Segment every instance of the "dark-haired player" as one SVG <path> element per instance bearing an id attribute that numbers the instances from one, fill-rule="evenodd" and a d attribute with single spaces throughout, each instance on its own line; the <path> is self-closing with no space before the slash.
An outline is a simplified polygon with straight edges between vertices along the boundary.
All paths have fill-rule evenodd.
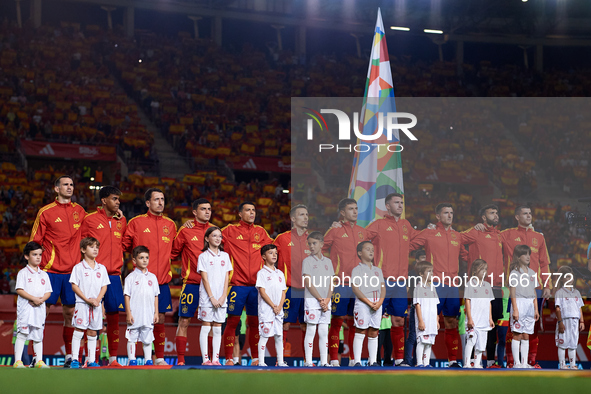
<path id="1" fill-rule="evenodd" d="M 164 324 L 166 312 L 172 311 L 172 303 L 169 285 L 172 275 L 170 259 L 174 237 L 176 236 L 176 225 L 174 221 L 163 215 L 165 204 L 165 195 L 159 188 L 149 188 L 144 195 L 145 203 L 148 209 L 148 213 L 139 215 L 130 220 L 123 241 L 123 249 L 129 253 L 137 246 L 144 245 L 148 246 L 150 251 L 150 263 L 147 269 L 157 277 L 160 289 L 158 300 L 159 321 L 154 326 L 156 361 L 155 365 L 168 365 L 164 360 L 164 349 L 166 337 Z"/>
<path id="2" fill-rule="evenodd" d="M 226 365 L 234 365 L 233 356 L 233 350 L 235 339 L 235 332 L 240 320 L 242 310 L 246 308 L 249 331 L 248 339 L 253 357 L 252 364 L 258 366 L 258 358 L 254 358 L 258 345 L 258 292 L 255 286 L 258 272 L 262 266 L 260 249 L 273 241 L 263 227 L 254 224 L 256 217 L 256 208 L 253 202 L 242 202 L 238 208 L 239 222 L 235 224 L 230 224 L 222 229 L 224 250 L 230 255 L 233 271 L 230 281 L 230 291 L 228 297 L 228 317 L 224 334 L 224 342 Z"/>
<path id="3" fill-rule="evenodd" d="M 57 194 L 55 201 L 41 208 L 38 213 L 31 232 L 30 240 L 43 246 L 42 262 L 40 268 L 48 273 L 53 291 L 46 303 L 48 314 L 50 305 L 55 305 L 59 299 L 61 301 L 64 319 L 63 338 L 65 344 L 66 360 L 64 367 L 69 368 L 72 360 L 72 338 L 74 331 L 72 321 L 76 299 L 69 280 L 74 266 L 80 262 L 80 256 L 79 245 L 81 240 L 80 231 L 81 224 L 86 214 L 85 210 L 79 205 L 71 201 L 74 190 L 73 179 L 69 176 L 61 176 L 54 182 L 54 189 Z"/>
<path id="4" fill-rule="evenodd" d="M 209 222 L 212 212 L 211 202 L 203 198 L 199 198 L 192 203 L 192 212 L 195 220 L 191 220 L 190 226 L 181 226 L 173 243 L 171 257 L 172 261 L 182 256 L 182 269 L 181 273 L 183 281 L 183 286 L 181 292 L 179 310 L 179 320 L 176 335 L 176 344 L 178 360 L 178 365 L 185 365 L 185 353 L 187 341 L 187 333 L 190 321 L 199 305 L 199 289 L 201 281 L 201 276 L 198 270 L 198 258 L 204 247 L 204 238 L 206 230 L 214 225 Z"/>
<path id="5" fill-rule="evenodd" d="M 127 226 L 126 218 L 119 216 L 119 211 L 121 191 L 114 186 L 105 186 L 100 189 L 99 194 L 102 206 L 97 207 L 97 211 L 87 215 L 82 222 L 81 231 L 81 238 L 92 237 L 97 239 L 101 246 L 101 251 L 96 260 L 106 268 L 108 272 L 110 283 L 107 287 L 107 291 L 104 297 L 104 306 L 106 315 L 109 358 L 109 366 L 121 366 L 117 361 L 119 342 L 119 312 L 125 312 L 125 303 L 121 278 L 121 269 L 123 265 L 123 253 L 122 242 Z"/>

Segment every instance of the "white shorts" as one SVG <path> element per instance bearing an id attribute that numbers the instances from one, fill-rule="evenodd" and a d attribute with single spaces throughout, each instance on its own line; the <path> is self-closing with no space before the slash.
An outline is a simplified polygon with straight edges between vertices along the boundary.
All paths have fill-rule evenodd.
<path id="1" fill-rule="evenodd" d="M 361 329 L 366 329 L 369 327 L 379 329 L 381 325 L 382 315 L 382 306 L 377 311 L 373 311 L 370 307 L 365 304 L 355 302 L 354 311 L 355 327 Z"/>
<path id="2" fill-rule="evenodd" d="M 198 309 L 198 317 L 200 321 L 211 323 L 213 322 L 218 323 L 224 323 L 226 320 L 226 314 L 227 308 L 225 307 L 216 308 L 210 307 L 203 307 L 199 306 Z"/>
<path id="3" fill-rule="evenodd" d="M 417 341 L 418 343 L 434 345 L 436 336 L 435 334 L 427 334 L 425 335 L 417 335 Z"/>
<path id="4" fill-rule="evenodd" d="M 475 349 L 482 352 L 486 351 L 487 339 L 488 335 L 488 331 L 474 328 L 470 329 L 466 328 L 466 343 L 473 341 Z"/>
<path id="5" fill-rule="evenodd" d="M 75 307 L 74 316 L 72 320 L 72 325 L 76 328 L 82 330 L 90 329 L 99 331 L 103 328 L 103 324 L 102 305 L 98 307 L 92 307 L 87 304 L 83 303 L 76 303 Z"/>
<path id="6" fill-rule="evenodd" d="M 283 335 L 283 316 L 276 316 L 274 321 L 266 322 L 259 322 L 259 333 L 260 337 L 264 337 L 268 338 L 270 337 Z"/>
<path id="7" fill-rule="evenodd" d="M 40 328 L 29 326 L 18 326 L 17 332 L 27 336 L 27 340 L 29 340 L 35 342 L 42 342 L 44 337 L 44 328 Z"/>
<path id="8" fill-rule="evenodd" d="M 579 340 L 579 318 L 567 318 L 562 320 L 565 327 L 565 333 L 560 334 L 558 330 L 558 323 L 556 328 L 555 337 L 556 346 L 561 349 L 577 349 Z"/>
<path id="9" fill-rule="evenodd" d="M 152 343 L 155 339 L 153 333 L 153 327 L 147 327 L 143 327 L 133 328 L 127 328 L 125 337 L 128 341 L 132 343 L 142 342 L 144 344 L 148 344 Z"/>
<path id="10" fill-rule="evenodd" d="M 331 311 L 329 308 L 325 313 L 320 309 L 312 309 L 310 310 L 305 310 L 304 319 L 304 323 L 317 324 L 330 324 L 331 318 Z"/>
<path id="11" fill-rule="evenodd" d="M 519 314 L 519 320 L 514 322 L 513 315 L 513 308 L 511 308 L 510 325 L 512 332 L 516 333 L 533 334 L 534 330 L 535 320 L 535 316 L 534 299 L 518 298 L 517 297 L 516 301 Z"/>

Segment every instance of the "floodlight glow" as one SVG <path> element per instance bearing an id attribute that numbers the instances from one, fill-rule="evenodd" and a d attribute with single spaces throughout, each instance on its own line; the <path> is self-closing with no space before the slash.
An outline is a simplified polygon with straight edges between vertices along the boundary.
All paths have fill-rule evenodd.
<path id="1" fill-rule="evenodd" d="M 424 29 L 425 34 L 426 33 L 433 34 L 443 34 L 443 31 L 441 30 L 428 29 Z"/>
<path id="2" fill-rule="evenodd" d="M 404 31 L 410 31 L 410 28 L 406 27 L 392 26 L 390 28 L 391 30 Z"/>

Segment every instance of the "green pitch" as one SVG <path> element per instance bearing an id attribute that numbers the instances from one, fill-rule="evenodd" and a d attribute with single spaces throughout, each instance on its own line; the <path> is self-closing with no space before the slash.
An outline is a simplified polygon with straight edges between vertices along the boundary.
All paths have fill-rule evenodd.
<path id="1" fill-rule="evenodd" d="M 15 370 L 11 368 L 0 368 L 0 385 L 8 393 L 70 393 L 85 394 L 90 393 L 113 394 L 117 393 L 134 394 L 178 394 L 194 392 L 202 393 L 275 394 L 295 393 L 302 394 L 317 393 L 387 393 L 393 390 L 399 393 L 434 393 L 481 394 L 488 393 L 503 394 L 513 392 L 524 394 L 529 392 L 572 393 L 589 392 L 591 374 L 585 371 L 486 372 L 441 370 L 398 372 L 354 372 L 342 371 L 338 373 L 318 371 L 297 370 L 277 372 L 273 371 L 177 370 L 67 370 L 60 369 L 44 370 Z"/>

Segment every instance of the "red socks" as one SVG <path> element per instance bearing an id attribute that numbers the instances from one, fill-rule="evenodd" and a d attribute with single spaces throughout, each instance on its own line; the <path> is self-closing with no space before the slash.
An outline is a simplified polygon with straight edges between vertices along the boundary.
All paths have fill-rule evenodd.
<path id="1" fill-rule="evenodd" d="M 534 365 L 536 364 L 536 360 L 539 341 L 539 338 L 537 332 L 533 332 L 535 333 L 529 336 L 529 348 L 528 361 L 530 365 Z"/>
<path id="2" fill-rule="evenodd" d="M 448 361 L 457 361 L 457 355 L 459 347 L 459 335 L 457 327 L 452 329 L 445 329 L 445 339 L 448 356 Z"/>
<path id="3" fill-rule="evenodd" d="M 394 359 L 399 360 L 404 358 L 404 340 L 405 342 L 404 333 L 404 327 L 391 327 L 390 331 L 391 339 L 393 345 Z"/>
<path id="4" fill-rule="evenodd" d="M 65 327 L 64 325 L 63 330 L 63 339 L 65 346 L 65 351 L 66 355 L 71 355 L 72 353 L 72 340 L 73 334 L 75 330 L 73 327 Z"/>
<path id="5" fill-rule="evenodd" d="M 154 324 L 154 333 L 155 339 L 154 346 L 156 358 L 164 358 L 164 352 L 166 337 L 164 324 Z"/>
<path id="6" fill-rule="evenodd" d="M 511 343 L 512 343 L 513 335 L 511 331 L 510 330 L 507 334 L 506 343 L 506 349 L 507 365 L 512 364 L 514 364 L 514 360 L 512 352 Z M 531 348 L 531 343 L 530 345 L 530 350 Z"/>
<path id="7" fill-rule="evenodd" d="M 353 344 L 355 336 L 355 332 L 354 319 L 352 318 L 347 318 L 346 320 L 348 328 L 347 345 L 348 343 L 349 351 L 349 360 L 353 360 L 355 357 L 353 349 Z"/>
<path id="8" fill-rule="evenodd" d="M 223 338 L 225 355 L 226 360 L 233 360 L 233 354 L 236 328 L 240 322 L 240 315 L 228 315 L 226 323 L 226 327 L 223 334 Z M 257 327 L 258 330 L 258 324 Z"/>
<path id="9" fill-rule="evenodd" d="M 332 317 L 331 322 L 329 333 L 329 352 L 331 361 L 338 360 L 339 337 L 341 326 L 342 328 L 343 321 L 343 317 Z"/>
<path id="10" fill-rule="evenodd" d="M 107 327 L 107 334 L 109 355 L 115 358 L 118 354 L 119 340 L 119 312 L 113 313 L 106 313 Z"/>
<path id="11" fill-rule="evenodd" d="M 176 336 L 176 345 L 177 353 L 178 363 L 185 363 L 185 354 L 187 341 L 187 337 L 180 336 Z"/>
<path id="12" fill-rule="evenodd" d="M 248 338 L 251 351 L 251 358 L 258 358 L 258 345 L 259 337 L 258 316 L 247 316 L 248 332 Z"/>

